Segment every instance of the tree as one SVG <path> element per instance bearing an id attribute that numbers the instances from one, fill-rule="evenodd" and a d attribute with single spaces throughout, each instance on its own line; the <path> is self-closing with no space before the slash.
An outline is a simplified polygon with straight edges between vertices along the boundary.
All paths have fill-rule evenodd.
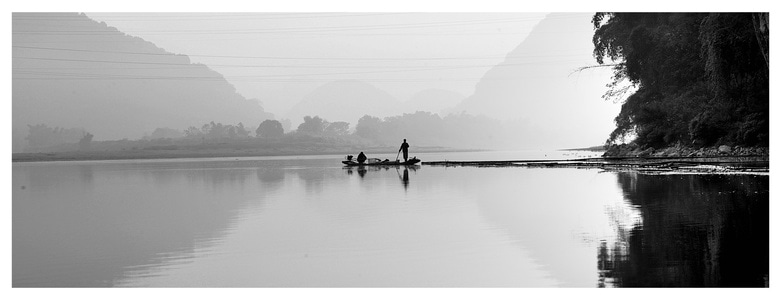
<path id="1" fill-rule="evenodd" d="M 276 120 L 264 120 L 259 126 L 256 130 L 256 136 L 260 138 L 275 138 L 280 137 L 284 135 L 284 130 L 281 123 Z"/>
<path id="2" fill-rule="evenodd" d="M 758 39 L 751 14 L 655 13 L 596 13 L 592 19 L 594 26 L 594 56 L 599 64 L 604 64 L 607 58 L 613 62 L 613 81 L 606 96 L 620 94 L 618 82 L 628 80 L 637 90 L 624 100 L 620 113 L 616 118 L 616 128 L 610 135 L 607 143 L 614 143 L 628 136 L 636 136 L 634 141 L 642 147 L 662 147 L 676 143 L 703 145 L 726 143 L 749 145 L 767 144 L 768 128 L 768 72 L 762 49 L 761 39 Z"/>
<path id="3" fill-rule="evenodd" d="M 28 134 L 26 138 L 28 142 L 29 147 L 34 148 L 41 148 L 54 145 L 60 142 L 56 129 L 51 128 L 44 124 L 37 124 L 35 125 L 28 125 Z"/>
<path id="4" fill-rule="evenodd" d="M 356 127 L 355 134 L 361 137 L 370 139 L 374 139 L 378 138 L 382 130 L 382 121 L 380 118 L 367 115 L 365 115 L 358 120 Z"/>
<path id="5" fill-rule="evenodd" d="M 88 150 L 90 146 L 93 136 L 91 133 L 87 132 L 85 132 L 82 138 L 78 141 L 80 151 L 81 150 Z"/>
<path id="6" fill-rule="evenodd" d="M 238 136 L 237 132 L 236 127 L 232 125 L 228 125 L 227 128 L 226 133 L 229 138 L 234 139 Z"/>
<path id="7" fill-rule="evenodd" d="M 326 135 L 335 136 L 343 136 L 348 134 L 349 132 L 349 123 L 340 121 L 338 122 L 334 122 L 327 125 L 324 132 Z"/>
<path id="8" fill-rule="evenodd" d="M 767 46 L 769 32 L 766 13 L 750 14 L 734 14 L 712 13 L 703 19 L 700 34 L 702 46 L 701 51 L 709 86 L 714 95 L 708 102 L 707 108 L 698 114 L 698 124 L 717 125 L 725 132 L 720 139 L 740 144 L 749 145 L 757 144 L 767 145 L 769 141 L 769 61 Z M 693 131 L 692 135 L 706 143 L 713 142 L 713 138 L 709 139 L 704 137 L 701 131 Z M 709 114 L 714 117 L 715 124 L 710 124 L 704 114 Z"/>
<path id="9" fill-rule="evenodd" d="M 149 137 L 150 140 L 158 139 L 171 138 L 180 138 L 185 135 L 185 134 L 178 130 L 173 129 L 169 128 L 156 128 Z M 193 128 L 195 127 L 191 127 L 189 128 Z"/>
<path id="10" fill-rule="evenodd" d="M 226 137 L 228 134 L 228 127 L 220 123 L 216 123 L 213 121 L 209 124 L 203 125 L 209 129 L 205 132 L 207 136 L 207 137 L 215 139 L 223 137 Z"/>
<path id="11" fill-rule="evenodd" d="M 210 133 L 211 129 L 211 125 L 207 123 L 208 124 L 205 124 L 201 127 L 200 132 L 202 133 L 204 138 Z M 212 123 L 213 125 L 213 122 Z"/>
<path id="12" fill-rule="evenodd" d="M 236 127 L 236 132 L 239 137 L 244 138 L 249 137 L 250 133 L 250 131 L 245 128 L 243 124 L 240 121 Z"/>
<path id="13" fill-rule="evenodd" d="M 189 127 L 189 128 L 184 131 L 184 133 L 185 137 L 190 138 L 203 137 L 204 135 L 204 133 L 199 128 L 192 126 Z"/>
<path id="14" fill-rule="evenodd" d="M 304 116 L 304 122 L 298 126 L 297 132 L 305 134 L 313 135 L 317 136 L 322 135 L 329 124 L 326 120 L 322 119 L 318 116 L 311 117 L 309 116 Z"/>
<path id="15" fill-rule="evenodd" d="M 45 124 L 38 124 L 36 125 L 28 125 L 28 129 L 29 131 L 27 137 L 25 138 L 28 142 L 28 147 L 35 149 L 41 149 L 58 145 L 76 143 L 83 137 L 85 132 L 84 129 L 78 128 L 72 128 L 68 129 L 57 127 L 52 128 Z"/>

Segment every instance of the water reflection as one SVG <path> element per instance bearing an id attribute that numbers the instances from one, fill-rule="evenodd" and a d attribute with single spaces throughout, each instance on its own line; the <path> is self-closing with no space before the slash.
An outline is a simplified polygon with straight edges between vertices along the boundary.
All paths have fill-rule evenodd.
<path id="1" fill-rule="evenodd" d="M 655 176 L 622 173 L 618 175 L 618 182 L 625 195 L 626 200 L 639 209 L 642 215 L 642 224 L 631 228 L 628 235 L 611 245 L 603 242 L 598 249 L 599 286 L 612 285 L 622 287 L 707 287 L 711 286 L 730 287 L 760 287 L 768 285 L 769 256 L 769 180 L 768 176 L 712 175 Z"/>
<path id="2" fill-rule="evenodd" d="M 407 191 L 410 181 L 410 175 L 409 171 L 411 170 L 415 173 L 421 166 L 413 165 L 411 166 L 351 166 L 343 167 L 343 168 L 349 176 L 357 173 L 362 180 L 369 171 L 379 172 L 380 171 L 386 172 L 391 170 L 395 170 L 402 185 Z"/>
<path id="3" fill-rule="evenodd" d="M 13 286 L 80 287 L 113 286 L 129 272 L 143 274 L 149 267 L 172 261 L 170 257 L 185 258 L 192 257 L 195 249 L 220 240 L 230 228 L 238 213 L 250 205 L 262 204 L 263 193 L 249 191 L 244 185 L 255 168 L 234 168 L 224 163 L 206 163 L 178 162 L 145 164 L 96 163 L 85 162 L 70 164 L 13 165 L 13 185 L 27 187 L 15 191 L 13 197 Z M 280 172 L 258 169 L 258 176 L 272 181 L 279 180 Z"/>
<path id="4" fill-rule="evenodd" d="M 409 185 L 409 175 L 408 170 L 406 167 L 403 172 L 403 176 L 400 176 L 405 189 L 406 191 Z"/>
<path id="5" fill-rule="evenodd" d="M 761 286 L 768 281 L 768 178 L 744 176 L 649 176 L 592 170 L 501 168 L 453 168 L 389 166 L 340 167 L 337 159 L 325 158 L 319 160 L 303 159 L 246 161 L 165 161 L 138 163 L 13 164 L 13 286 L 345 286 L 465 286 L 584 287 L 605 286 Z"/>
<path id="6" fill-rule="evenodd" d="M 278 186 L 284 182 L 285 178 L 285 174 L 286 174 L 284 170 L 280 168 L 268 167 L 258 167 L 256 171 L 258 180 L 263 183 L 270 186 Z"/>
<path id="7" fill-rule="evenodd" d="M 361 167 L 359 167 L 359 169 L 357 171 L 361 178 L 365 178 L 364 177 L 367 171 L 365 168 Z"/>
<path id="8" fill-rule="evenodd" d="M 367 172 L 367 168 L 376 168 L 377 171 L 381 168 L 377 167 L 357 166 L 351 166 L 349 167 L 343 167 L 346 171 L 348 175 L 352 175 L 356 173 L 363 179 L 365 176 Z"/>

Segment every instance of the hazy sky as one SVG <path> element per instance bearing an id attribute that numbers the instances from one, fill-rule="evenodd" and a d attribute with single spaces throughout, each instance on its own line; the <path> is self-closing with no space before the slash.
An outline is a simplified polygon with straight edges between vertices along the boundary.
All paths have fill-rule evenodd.
<path id="1" fill-rule="evenodd" d="M 544 17 L 547 13 L 399 13 L 389 12 L 371 13 L 350 12 L 340 13 L 86 13 L 92 18 L 149 41 L 170 52 L 189 55 L 194 62 L 204 63 L 225 76 L 246 97 L 260 99 L 269 111 L 279 114 L 293 105 L 304 95 L 316 87 L 333 80 L 354 79 L 366 81 L 388 92 L 399 100 L 404 101 L 417 92 L 430 88 L 451 90 L 467 96 L 474 91 L 474 85 L 489 68 L 502 61 L 507 53 L 520 44 L 534 26 Z M 590 51 L 589 45 L 581 45 L 566 52 L 546 58 L 546 60 L 565 60 L 577 51 Z M 589 28 L 583 28 L 584 34 L 589 34 Z"/>
<path id="2" fill-rule="evenodd" d="M 401 110 L 412 113 L 420 102 L 436 100 L 443 104 L 431 111 L 479 113 L 502 120 L 512 120 L 513 140 L 539 145 L 538 140 L 552 141 L 550 135 L 558 136 L 557 146 L 567 147 L 600 144 L 611 130 L 618 106 L 600 99 L 610 78 L 610 70 L 606 68 L 575 73 L 576 68 L 597 64 L 591 54 L 593 28 L 590 22 L 593 12 L 568 13 L 524 12 L 495 13 L 483 12 L 381 12 L 305 13 L 247 12 L 181 13 L 169 12 L 129 13 L 125 12 L 99 13 L 87 12 L 87 16 L 131 36 L 139 37 L 171 53 L 187 55 L 193 63 L 201 63 L 224 75 L 243 97 L 260 100 L 264 108 L 278 119 L 289 118 L 294 129 L 305 115 L 320 115 L 331 121 L 345 121 L 355 126 L 359 118 L 370 111 L 372 115 L 383 117 L 399 114 Z M 342 87 L 335 99 L 322 99 L 322 93 L 313 93 L 317 88 L 339 80 L 357 80 L 371 85 L 368 94 L 357 94 L 357 85 Z M 437 96 L 414 97 L 432 89 L 446 90 L 447 97 L 437 100 Z M 312 105 L 295 105 L 308 98 L 328 105 L 314 109 Z M 381 103 L 367 104 L 385 91 L 393 98 Z M 479 90 L 481 97 L 473 98 L 468 106 L 459 105 L 459 101 L 472 95 Z M 350 115 L 334 114 L 349 111 L 341 106 L 359 109 Z M 109 129 L 107 125 L 75 124 L 81 126 Z M 150 127 L 166 126 L 150 121 L 143 124 Z M 213 111 L 198 111 L 190 114 L 210 115 Z M 501 70 L 486 78 L 487 71 L 494 69 Z M 390 103 L 386 108 L 376 111 L 384 103 Z M 548 133 L 538 129 L 543 127 L 554 131 Z M 420 100 L 398 104 L 412 98 Z M 83 46 L 62 45 L 66 48 Z"/>
<path id="3" fill-rule="evenodd" d="M 260 100 L 267 111 L 281 118 L 294 105 L 319 86 L 335 80 L 348 79 L 365 81 L 387 92 L 401 101 L 406 101 L 416 93 L 433 88 L 454 91 L 466 97 L 472 95 L 478 82 L 490 68 L 505 61 L 506 55 L 521 44 L 535 25 L 547 15 L 547 11 L 581 11 L 572 17 L 588 19 L 593 10 L 639 10 L 601 1 L 595 5 L 556 1 L 546 7 L 507 4 L 497 5 L 490 0 L 475 8 L 443 3 L 393 3 L 394 7 L 368 7 L 364 4 L 307 2 L 302 5 L 295 6 L 298 2 L 281 7 L 247 7 L 226 5 L 218 8 L 155 6 L 106 8 L 98 5 L 68 9 L 48 5 L 44 11 L 87 11 L 88 16 L 131 35 L 145 39 L 170 52 L 187 55 L 195 62 L 205 64 L 224 75 L 243 96 Z M 590 40 L 593 31 L 587 23 L 581 28 L 566 28 L 548 33 L 552 41 L 562 32 L 581 32 L 585 38 L 558 51 L 540 54 L 528 67 L 544 70 L 555 64 L 581 66 L 594 65 Z M 604 106 L 604 101 L 599 98 L 609 80 L 603 72 L 589 71 L 568 77 L 580 94 L 597 105 Z M 588 107 L 595 122 L 578 124 L 578 128 L 600 123 L 592 127 L 598 144 L 612 129 L 619 103 L 610 107 Z M 675 6 L 677 11 L 705 9 L 690 5 Z M 183 13 L 155 11 L 182 11 L 187 10 L 204 11 Z M 597 76 L 605 81 L 586 79 Z M 108 11 L 108 13 L 94 13 L 88 11 Z M 129 13 L 128 10 L 149 12 Z"/>

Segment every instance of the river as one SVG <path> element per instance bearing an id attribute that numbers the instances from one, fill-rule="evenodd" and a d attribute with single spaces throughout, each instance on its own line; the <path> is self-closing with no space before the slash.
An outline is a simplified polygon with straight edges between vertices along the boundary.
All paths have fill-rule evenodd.
<path id="1" fill-rule="evenodd" d="M 632 172 L 605 172 L 597 169 L 440 167 L 436 166 L 342 168 L 339 155 L 230 158 L 12 163 L 12 247 L 13 287 L 639 287 L 761 287 L 769 285 L 769 175 L 645 175 Z M 591 152 L 520 152 L 423 153 L 416 156 L 424 160 L 485 160 L 589 157 Z M 379 156 L 393 159 L 396 153 Z"/>

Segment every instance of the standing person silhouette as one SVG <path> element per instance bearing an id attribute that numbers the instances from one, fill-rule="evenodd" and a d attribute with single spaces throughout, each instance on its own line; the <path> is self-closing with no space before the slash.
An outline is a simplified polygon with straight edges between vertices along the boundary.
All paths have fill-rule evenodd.
<path id="1" fill-rule="evenodd" d="M 408 151 L 409 145 L 406 141 L 406 139 L 405 138 L 399 150 L 401 152 L 403 152 L 403 157 L 405 162 L 407 161 L 408 157 Z"/>

